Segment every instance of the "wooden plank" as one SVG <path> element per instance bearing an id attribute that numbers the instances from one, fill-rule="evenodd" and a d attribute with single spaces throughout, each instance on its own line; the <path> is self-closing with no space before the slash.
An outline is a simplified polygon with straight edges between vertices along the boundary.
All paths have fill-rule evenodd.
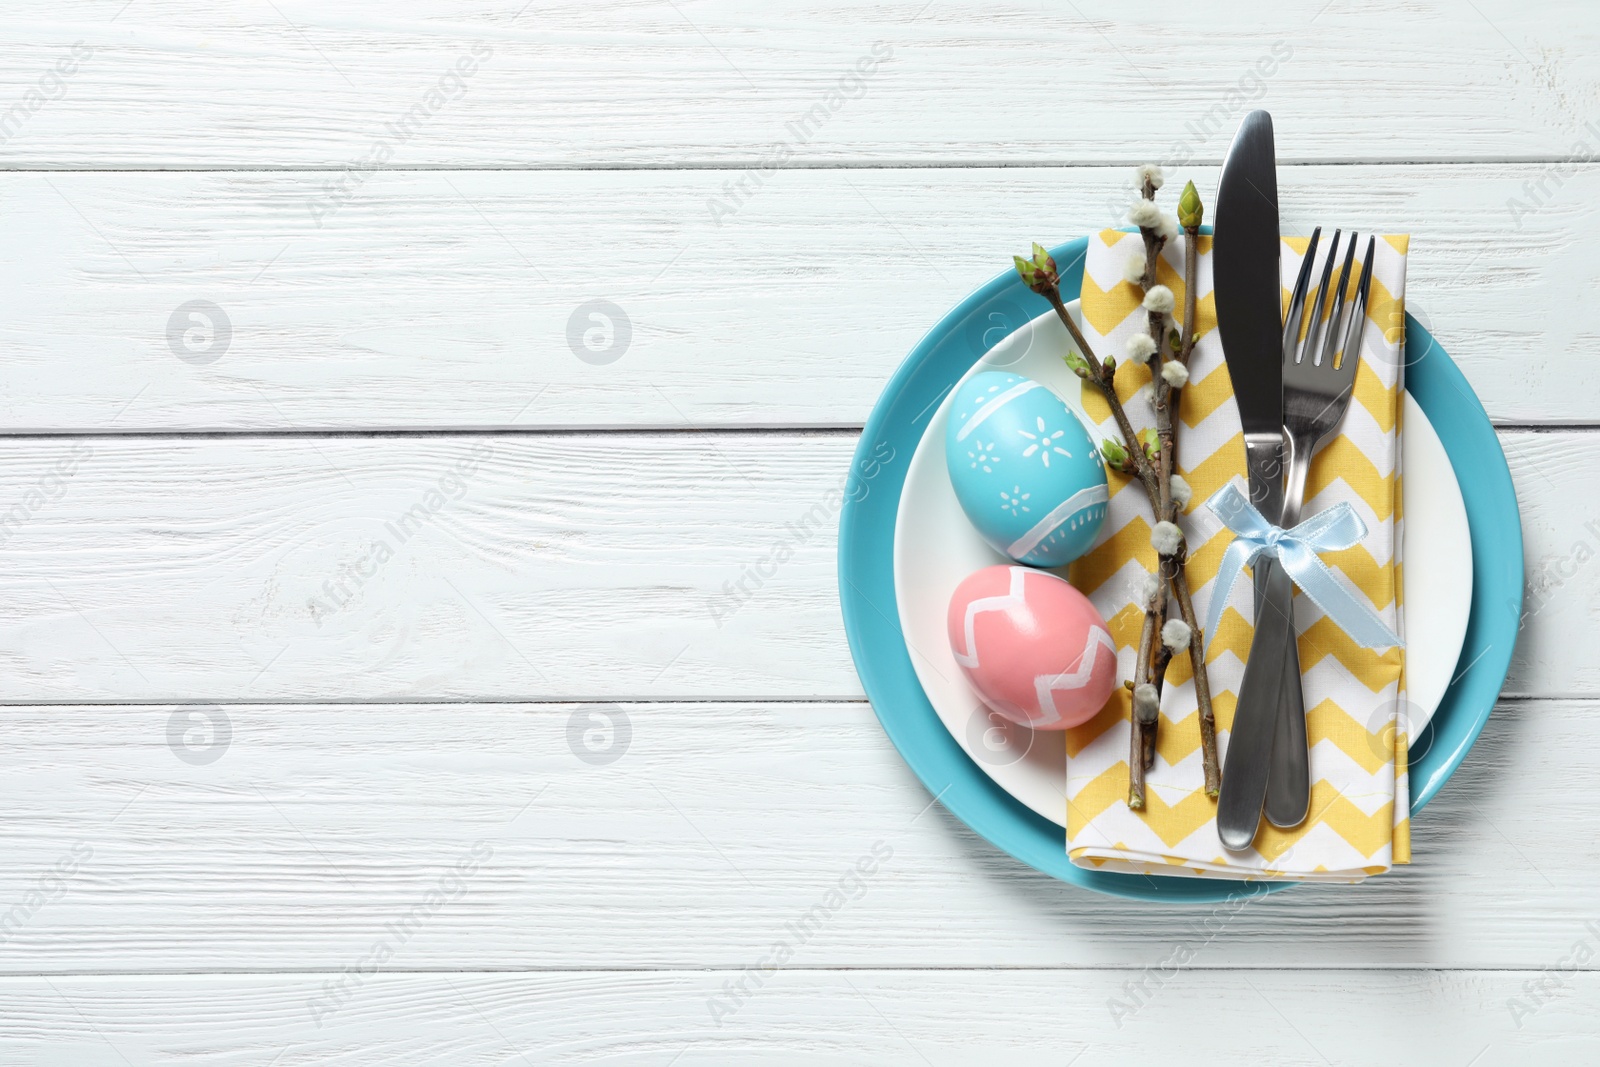
<path id="1" fill-rule="evenodd" d="M 6 746 L 0 754 L 0 924 L 2 973 L 337 971 L 362 961 L 386 936 L 398 937 L 383 970 L 747 968 L 793 937 L 791 967 L 1155 967 L 1177 942 L 1200 939 L 1196 967 L 1546 968 L 1593 932 L 1592 878 L 1600 835 L 1600 779 L 1581 753 L 1600 743 L 1595 701 L 1504 702 L 1460 773 L 1416 820 L 1415 864 L 1359 886 L 1302 886 L 1265 898 L 1185 909 L 1122 901 L 1067 887 L 995 850 L 936 804 L 898 756 L 866 704 L 380 705 L 72 706 L 4 708 Z"/>
<path id="2" fill-rule="evenodd" d="M 696 697 L 859 695 L 838 618 L 832 551 L 851 436 L 624 434 L 531 436 L 24 439 L 14 441 L 0 484 L 15 530 L 6 542 L 8 592 L 0 598 L 0 700 L 465 699 Z M 743 571 L 770 555 L 780 540 L 794 553 L 769 577 L 750 580 Z"/>
<path id="3" fill-rule="evenodd" d="M 314 3 L 109 5 L 67 16 L 46 0 L 9 4 L 1 57 L 8 122 L 2 156 L 9 167 L 177 167 L 372 166 L 656 166 L 939 162 L 1028 164 L 1220 157 L 1240 115 L 1262 105 L 1285 117 L 1282 158 L 1297 161 L 1567 158 L 1600 86 L 1600 28 L 1585 0 L 1485 0 L 1471 9 L 1431 2 L 1398 13 L 1311 5 L 1266 23 L 1248 0 L 1181 8 L 1148 0 L 1120 5 L 1113 18 L 1045 5 L 921 0 L 863 10 L 795 0 L 750 7 L 716 0 L 650 5 L 484 0 L 467 12 L 445 0 L 410 0 L 359 14 Z"/>
<path id="4" fill-rule="evenodd" d="M 411 429 L 861 425 L 891 373 L 928 328 L 1035 239 L 1058 241 L 1120 223 L 1127 168 L 784 172 L 715 221 L 708 209 L 734 175 L 726 171 L 537 173 L 383 173 L 336 211 L 312 219 L 327 173 L 29 174 L 3 178 L 10 238 L 0 249 L 0 280 L 9 296 L 0 379 L 0 423 L 9 431 L 287 429 Z M 1494 418 L 1512 423 L 1594 421 L 1587 392 L 1570 387 L 1600 343 L 1593 317 L 1570 313 L 1600 284 L 1600 266 L 1578 235 L 1600 193 L 1600 168 L 1581 168 L 1556 184 L 1540 166 L 1293 167 L 1282 174 L 1283 225 L 1291 233 L 1326 224 L 1415 234 L 1408 293 L 1412 307 L 1460 363 Z M 1188 168 L 1211 199 L 1215 168 Z"/>
<path id="5" fill-rule="evenodd" d="M 1529 695 L 1588 694 L 1600 686 L 1600 668 L 1589 654 L 1572 651 L 1583 647 L 1595 624 L 1597 596 L 1588 583 L 1600 583 L 1600 508 L 1595 507 L 1593 488 L 1597 458 L 1590 449 L 1600 445 L 1600 438 L 1566 433 L 1503 433 L 1499 435 L 1516 485 L 1524 542 L 1525 593 L 1516 648 L 1505 692 Z"/>
<path id="6" fill-rule="evenodd" d="M 1056 1067 L 1069 1061 L 1089 1067 L 1134 1062 L 1226 1067 L 1239 1062 L 1240 1029 L 1247 1024 L 1250 1055 L 1281 1067 L 1324 1067 L 1331 1063 L 1421 1062 L 1496 1067 L 1531 1061 L 1573 1064 L 1591 1061 L 1600 1014 L 1600 979 L 1592 973 L 1560 974 L 1531 1014 L 1514 1016 L 1508 1006 L 1530 999 L 1523 986 L 1553 978 L 1529 972 L 1217 972 L 1177 968 L 1161 975 L 1119 970 L 1012 972 L 779 971 L 716 1025 L 708 1009 L 731 976 L 720 972 L 364 975 L 343 1006 L 316 1025 L 308 1010 L 341 975 L 17 979 L 0 982 L 0 1004 L 9 1019 L 0 1047 L 18 1067 L 69 1062 L 86 1067 L 155 1063 L 210 1067 L 246 1063 L 362 1065 L 434 1063 L 460 1065 L 601 1062 L 681 1064 L 848 1062 L 919 1066 L 989 1062 Z M 1114 1018 L 1107 1005 L 1135 1003 L 1131 983 L 1144 983 L 1144 1007 Z"/>
<path id="7" fill-rule="evenodd" d="M 839 617 L 835 555 L 840 496 L 855 441 L 853 434 L 627 434 L 32 438 L 12 439 L 0 475 L 0 702 L 462 699 L 850 699 L 862 696 Z M 1593 625 L 1588 608 L 1600 588 L 1600 520 L 1580 506 L 1600 455 L 1600 434 L 1518 432 L 1503 434 L 1520 492 L 1533 590 L 1507 692 L 1534 697 L 1600 693 L 1600 669 L 1572 634 Z"/>

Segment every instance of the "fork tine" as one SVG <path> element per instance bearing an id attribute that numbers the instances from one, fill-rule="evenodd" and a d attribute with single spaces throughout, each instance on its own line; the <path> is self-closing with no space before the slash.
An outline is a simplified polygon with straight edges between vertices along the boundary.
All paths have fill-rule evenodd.
<path id="1" fill-rule="evenodd" d="M 1353 317 L 1348 329 L 1341 352 L 1345 358 L 1339 365 L 1339 370 L 1345 373 L 1345 363 L 1351 364 L 1348 374 L 1353 378 L 1355 366 L 1359 361 L 1361 337 L 1367 318 L 1366 312 L 1371 284 L 1373 265 L 1375 257 L 1375 237 L 1369 237 L 1352 313 Z"/>
<path id="2" fill-rule="evenodd" d="M 1358 235 L 1352 231 L 1334 297 L 1326 332 L 1326 337 L 1321 354 L 1316 359 L 1316 366 L 1326 365 L 1333 370 L 1335 357 L 1340 350 L 1338 346 L 1343 334 L 1344 317 L 1347 301 L 1346 296 Z"/>
<path id="3" fill-rule="evenodd" d="M 1319 343 L 1323 333 L 1323 311 L 1329 292 L 1334 259 L 1337 252 L 1341 231 L 1336 229 L 1331 242 L 1317 289 L 1313 300 L 1308 301 L 1311 320 L 1304 342 L 1295 362 L 1302 362 L 1308 354 L 1315 364 Z"/>
<path id="4" fill-rule="evenodd" d="M 1285 319 L 1283 346 L 1283 356 L 1285 363 L 1298 362 L 1298 345 L 1311 270 L 1322 228 L 1316 227 L 1311 237 L 1297 277 Z"/>

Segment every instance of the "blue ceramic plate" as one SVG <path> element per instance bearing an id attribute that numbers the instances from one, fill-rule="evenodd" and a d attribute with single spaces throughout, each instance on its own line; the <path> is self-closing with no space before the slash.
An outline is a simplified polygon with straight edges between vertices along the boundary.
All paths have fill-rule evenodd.
<path id="1" fill-rule="evenodd" d="M 1180 903 L 1219 902 L 1239 893 L 1242 883 L 1224 880 L 1130 875 L 1078 869 L 1067 858 L 1062 829 L 1017 802 L 968 758 L 942 724 L 918 682 L 900 629 L 893 582 L 894 527 L 906 465 L 878 462 L 884 442 L 898 455 L 911 456 L 943 394 L 997 341 L 1050 308 L 1009 270 L 985 285 L 955 308 L 916 346 L 888 384 L 865 426 L 851 471 L 872 471 L 871 491 L 845 502 L 841 518 L 839 556 L 841 604 L 850 647 L 862 682 L 887 735 L 933 795 L 973 830 L 1012 856 L 1062 880 L 1114 896 Z M 1507 464 L 1487 415 L 1457 367 L 1427 331 L 1409 314 L 1406 320 L 1406 385 L 1438 433 L 1459 479 L 1472 532 L 1474 579 L 1471 615 L 1457 675 L 1413 751 L 1425 753 L 1410 766 L 1412 813 L 1421 810 L 1458 768 L 1488 719 L 1506 675 L 1519 627 L 1523 580 L 1520 518 Z M 1078 298 L 1087 239 L 1080 238 L 1051 250 L 1060 267 L 1062 296 L 1068 301 Z M 1250 883 L 1251 891 L 1272 892 L 1296 883 Z"/>

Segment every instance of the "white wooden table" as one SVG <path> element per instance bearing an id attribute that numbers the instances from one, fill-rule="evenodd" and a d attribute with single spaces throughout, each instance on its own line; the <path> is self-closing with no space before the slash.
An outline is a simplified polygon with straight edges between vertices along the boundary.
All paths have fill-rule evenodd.
<path id="1" fill-rule="evenodd" d="M 389 0 L 385 3 L 10 0 L 0 23 L 0 423 L 7 433 L 0 491 L 0 1063 L 57 1065 L 508 1065 L 517 1063 L 1496 1064 L 1600 1061 L 1600 778 L 1597 350 L 1600 111 L 1600 13 L 1590 0 L 1176 4 L 939 0 L 849 5 L 800 0 Z M 1413 232 L 1410 303 L 1455 355 L 1499 427 L 1523 507 L 1530 607 L 1504 698 L 1463 769 L 1416 823 L 1416 864 L 1357 888 L 1304 886 L 1238 910 L 1155 908 L 1081 893 L 1011 861 L 936 806 L 883 736 L 852 669 L 837 608 L 833 526 L 811 535 L 747 600 L 727 592 L 843 474 L 861 422 L 897 362 L 937 317 L 1022 249 L 1115 223 L 1130 165 L 1153 158 L 1214 197 L 1217 160 L 1249 106 L 1277 116 L 1284 223 Z M 833 901 L 827 921 L 799 935 L 796 920 Z"/>

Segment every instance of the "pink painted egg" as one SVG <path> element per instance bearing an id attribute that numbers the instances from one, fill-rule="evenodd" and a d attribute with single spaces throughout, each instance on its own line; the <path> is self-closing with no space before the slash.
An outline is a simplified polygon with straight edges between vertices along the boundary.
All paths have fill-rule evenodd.
<path id="1" fill-rule="evenodd" d="M 1089 599 L 1066 581 L 1046 572 L 1015 565 L 995 565 L 976 571 L 963 580 L 952 595 L 947 616 L 949 640 L 958 665 L 985 703 L 1007 719 L 1035 729 L 1060 731 L 1091 719 L 1105 704 L 1117 684 L 1117 650 L 1103 620 Z"/>

